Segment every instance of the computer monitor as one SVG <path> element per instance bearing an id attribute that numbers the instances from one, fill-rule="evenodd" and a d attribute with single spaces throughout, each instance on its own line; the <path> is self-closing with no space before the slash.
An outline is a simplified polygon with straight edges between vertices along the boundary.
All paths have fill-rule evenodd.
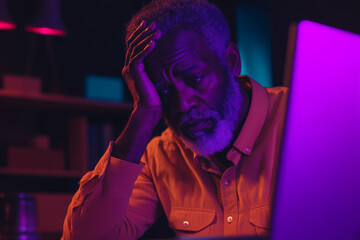
<path id="1" fill-rule="evenodd" d="M 360 239 L 360 35 L 309 21 L 302 21 L 292 28 L 295 37 L 290 37 L 290 56 L 287 75 L 290 80 L 290 92 L 277 180 L 272 218 L 271 240 L 338 239 Z"/>

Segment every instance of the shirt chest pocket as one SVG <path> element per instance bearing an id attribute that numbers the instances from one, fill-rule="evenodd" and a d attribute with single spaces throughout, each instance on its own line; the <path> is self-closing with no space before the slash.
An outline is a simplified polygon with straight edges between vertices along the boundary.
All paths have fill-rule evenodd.
<path id="1" fill-rule="evenodd" d="M 199 209 L 174 208 L 173 208 L 172 208 L 168 218 L 170 227 L 176 231 L 184 234 L 189 233 L 193 234 L 197 232 L 207 235 L 209 234 L 210 228 L 209 230 L 210 225 L 214 222 L 216 213 L 215 214 L 215 210 Z"/>
<path id="2" fill-rule="evenodd" d="M 267 235 L 269 234 L 270 226 L 270 209 L 271 205 L 269 204 L 251 208 L 250 211 L 250 218 L 249 220 L 251 224 L 255 227 L 256 234 L 259 235 Z"/>

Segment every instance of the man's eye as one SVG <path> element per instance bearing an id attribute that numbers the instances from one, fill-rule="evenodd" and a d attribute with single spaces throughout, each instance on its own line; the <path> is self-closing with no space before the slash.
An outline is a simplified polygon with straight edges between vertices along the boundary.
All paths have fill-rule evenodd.
<path id="1" fill-rule="evenodd" d="M 165 97 L 169 92 L 169 87 L 167 85 L 163 84 L 160 84 L 164 81 L 157 81 L 159 82 L 155 83 L 155 87 L 160 97 Z"/>
<path id="2" fill-rule="evenodd" d="M 193 76 L 188 79 L 188 83 L 192 86 L 197 86 L 201 83 L 202 77 L 198 76 Z"/>
<path id="3" fill-rule="evenodd" d="M 159 91 L 159 94 L 162 96 L 166 96 L 168 93 L 168 89 L 163 89 Z"/>

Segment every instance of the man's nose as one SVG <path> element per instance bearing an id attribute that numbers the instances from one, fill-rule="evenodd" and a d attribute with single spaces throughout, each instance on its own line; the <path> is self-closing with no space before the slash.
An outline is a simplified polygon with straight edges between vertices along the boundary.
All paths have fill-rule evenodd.
<path id="1" fill-rule="evenodd" d="M 174 106 L 176 112 L 182 113 L 190 111 L 192 108 L 196 106 L 197 102 L 196 96 L 193 94 L 192 90 L 187 88 L 182 88 L 184 89 L 178 89 L 174 92 L 176 92 L 174 102 L 175 103 Z"/>

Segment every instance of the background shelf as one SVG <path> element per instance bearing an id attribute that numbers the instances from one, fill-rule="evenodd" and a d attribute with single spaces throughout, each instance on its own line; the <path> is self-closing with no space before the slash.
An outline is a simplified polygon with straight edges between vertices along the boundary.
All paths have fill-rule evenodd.
<path id="1" fill-rule="evenodd" d="M 0 90 L 0 106 L 15 107 L 27 107 L 44 109 L 55 110 L 78 111 L 82 113 L 106 113 L 108 114 L 124 112 L 129 112 L 133 106 L 129 103 L 124 103 L 101 101 L 91 100 L 79 97 L 71 97 L 53 94 L 29 94 L 12 91 Z"/>

